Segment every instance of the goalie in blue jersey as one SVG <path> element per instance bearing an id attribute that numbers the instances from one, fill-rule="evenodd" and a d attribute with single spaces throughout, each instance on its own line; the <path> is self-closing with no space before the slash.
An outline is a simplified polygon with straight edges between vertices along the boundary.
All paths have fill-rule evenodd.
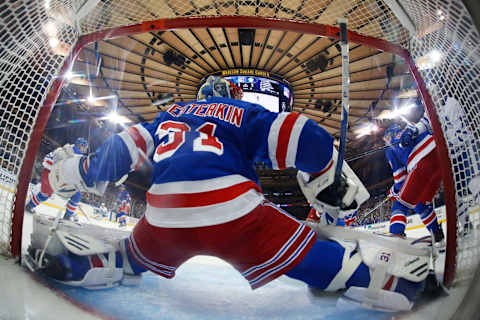
<path id="1" fill-rule="evenodd" d="M 128 277 L 135 277 L 148 270 L 167 278 L 173 278 L 177 269 L 186 261 L 196 255 L 213 255 L 228 262 L 256 289 L 283 275 L 302 281 L 320 290 L 335 291 L 349 288 L 349 301 L 388 311 L 409 310 L 428 273 L 427 256 L 399 252 L 379 245 L 362 246 L 358 241 L 320 240 L 320 234 L 265 199 L 254 166 L 254 162 L 263 162 L 274 169 L 297 168 L 299 184 L 308 201 L 319 210 L 331 212 L 356 210 L 368 197 L 368 192 L 345 163 L 341 181 L 334 183 L 337 155 L 331 135 L 312 120 L 297 113 L 273 113 L 259 105 L 241 101 L 242 90 L 229 81 L 216 77 L 209 77 L 199 91 L 197 101 L 171 104 L 165 112 L 160 112 L 153 122 L 137 124 L 110 138 L 94 153 L 87 156 L 72 157 L 55 166 L 57 180 L 51 183 L 56 192 L 71 192 L 65 186 L 86 192 L 103 193 L 105 182 L 115 182 L 147 161 L 153 165 L 150 186 L 146 194 L 147 206 L 145 214 L 136 225 L 130 236 L 116 245 L 116 267 L 122 273 L 117 279 L 120 283 Z M 102 285 L 101 268 L 107 269 L 106 254 L 100 252 L 96 258 L 77 255 L 70 251 L 53 259 L 56 270 L 49 275 L 71 285 L 87 284 L 91 286 Z M 98 271 L 95 278 L 88 278 L 93 269 Z M 105 276 L 104 282 L 113 281 Z"/>

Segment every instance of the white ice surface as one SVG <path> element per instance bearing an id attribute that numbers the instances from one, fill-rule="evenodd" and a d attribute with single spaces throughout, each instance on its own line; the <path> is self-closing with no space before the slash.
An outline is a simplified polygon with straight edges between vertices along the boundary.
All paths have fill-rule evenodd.
<path id="1" fill-rule="evenodd" d="M 335 309 L 336 295 L 314 297 L 303 283 L 284 276 L 253 292 L 245 280 L 229 265 L 216 258 L 202 256 L 190 260 L 178 270 L 175 279 L 169 280 L 150 273 L 145 274 L 140 287 L 120 287 L 107 290 L 91 291 L 54 285 L 55 289 L 48 288 L 11 260 L 0 259 L 0 319 L 96 319 L 95 314 L 84 311 L 61 295 L 63 294 L 93 310 L 101 318 L 126 319 L 292 319 L 407 319 L 449 319 L 459 304 L 466 289 L 462 287 L 453 289 L 449 297 L 439 299 L 429 304 L 416 307 L 415 312 L 395 315 L 357 309 L 352 311 Z M 28 245 L 31 230 L 32 216 L 25 214 L 23 249 Z M 419 236 L 422 231 L 414 230 L 409 236 Z M 50 213 L 55 216 L 55 210 Z"/>

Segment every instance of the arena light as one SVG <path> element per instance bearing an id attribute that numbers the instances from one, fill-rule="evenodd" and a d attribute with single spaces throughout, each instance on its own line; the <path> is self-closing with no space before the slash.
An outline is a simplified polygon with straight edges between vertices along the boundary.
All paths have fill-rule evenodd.
<path id="1" fill-rule="evenodd" d="M 376 119 L 383 120 L 389 120 L 393 119 L 398 118 L 404 119 L 412 110 L 413 109 L 417 107 L 415 103 L 407 103 L 401 106 L 397 107 L 396 107 L 392 110 L 383 110 L 376 118 Z"/>
<path id="2" fill-rule="evenodd" d="M 423 56 L 419 57 L 416 61 L 417 67 L 421 70 L 431 69 L 435 67 L 441 62 L 443 58 L 443 54 L 438 50 L 434 49 L 429 52 Z"/>
<path id="3" fill-rule="evenodd" d="M 432 63 L 436 65 L 437 64 L 440 62 L 443 56 L 441 52 L 438 50 L 431 50 L 428 55 Z"/>
<path id="4" fill-rule="evenodd" d="M 88 100 L 86 101 L 90 104 L 94 104 L 96 102 L 97 98 L 96 99 L 93 95 L 89 95 L 86 100 Z"/>
<path id="5" fill-rule="evenodd" d="M 52 49 L 53 49 L 57 48 L 60 43 L 60 42 L 56 37 L 52 37 L 50 38 L 49 39 L 49 44 Z"/>
<path id="6" fill-rule="evenodd" d="M 125 123 L 132 122 L 130 119 L 122 115 L 120 115 L 116 112 L 112 112 L 105 118 L 112 122 L 117 124 L 121 124 Z"/>
<path id="7" fill-rule="evenodd" d="M 360 127 L 355 130 L 356 136 L 358 138 L 378 132 L 379 128 L 375 123 L 369 123 Z"/>
<path id="8" fill-rule="evenodd" d="M 411 112 L 411 110 L 415 108 L 416 106 L 416 105 L 412 103 L 409 103 L 407 104 L 395 109 L 392 111 L 393 117 L 399 117 L 407 115 Z"/>
<path id="9" fill-rule="evenodd" d="M 49 37 L 52 38 L 56 37 L 57 33 L 57 27 L 56 23 L 52 20 L 47 21 L 42 27 L 43 32 Z"/>

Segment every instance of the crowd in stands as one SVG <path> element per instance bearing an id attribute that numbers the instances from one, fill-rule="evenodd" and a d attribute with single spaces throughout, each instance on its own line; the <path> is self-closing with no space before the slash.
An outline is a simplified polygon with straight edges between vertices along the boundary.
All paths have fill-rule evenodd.
<path id="1" fill-rule="evenodd" d="M 354 225 L 357 226 L 377 223 L 387 221 L 390 219 L 393 201 L 389 199 L 386 199 L 386 195 L 376 195 L 378 196 L 373 196 L 362 205 L 359 210 Z M 435 196 L 433 204 L 435 208 L 444 205 L 444 200 L 443 187 L 441 187 L 440 192 Z M 378 206 L 375 210 L 372 209 Z M 414 213 L 412 210 L 410 214 Z"/>
<path id="2" fill-rule="evenodd" d="M 378 195 L 371 198 L 364 203 L 359 209 L 355 223 L 355 225 L 363 225 L 376 223 L 386 221 L 390 219 L 391 208 L 393 203 L 391 200 L 385 200 L 386 196 L 384 195 Z M 374 210 L 373 210 L 376 206 L 380 206 Z"/>

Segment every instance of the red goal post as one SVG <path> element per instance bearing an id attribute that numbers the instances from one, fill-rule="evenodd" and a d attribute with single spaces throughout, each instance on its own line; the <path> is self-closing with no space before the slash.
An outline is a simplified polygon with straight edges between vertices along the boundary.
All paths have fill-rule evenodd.
<path id="1" fill-rule="evenodd" d="M 287 19 L 248 15 L 216 16 L 195 16 L 164 18 L 127 25 L 111 26 L 98 20 L 98 27 L 92 22 L 102 9 L 92 8 L 94 14 L 85 18 L 88 23 L 71 27 L 69 36 L 64 41 L 69 44 L 67 57 L 53 57 L 53 62 L 47 61 L 56 76 L 46 76 L 44 80 L 38 80 L 39 74 L 46 72 L 42 63 L 38 61 L 39 72 L 14 54 L 12 59 L 6 54 L 0 53 L 0 64 L 2 91 L 0 98 L 2 115 L 8 125 L 3 131 L 4 135 L 17 138 L 18 128 L 14 131 L 15 115 L 7 108 L 19 103 L 16 94 L 33 91 L 40 95 L 29 106 L 22 102 L 17 108 L 31 107 L 28 120 L 20 125 L 25 134 L 19 139 L 21 147 L 16 158 L 2 156 L 2 167 L 11 173 L 15 181 L 2 187 L 11 191 L 0 190 L 0 197 L 9 201 L 0 209 L 0 253 L 19 257 L 21 250 L 21 245 L 24 208 L 34 162 L 48 118 L 62 87 L 65 75 L 70 69 L 81 49 L 92 42 L 147 32 L 188 28 L 210 28 L 221 27 L 250 28 L 292 31 L 339 39 L 339 29 L 335 26 L 310 21 Z M 435 30 L 417 39 L 399 36 L 397 44 L 375 36 L 394 39 L 396 34 L 373 32 L 374 36 L 349 30 L 348 35 L 349 41 L 394 54 L 404 59 L 415 81 L 432 125 L 441 160 L 440 167 L 444 183 L 447 217 L 447 253 L 444 283 L 448 285 L 473 275 L 480 253 L 467 254 L 469 261 L 459 255 L 464 243 L 458 239 L 457 215 L 471 214 L 462 197 L 470 198 L 469 205 L 478 205 L 477 194 L 468 193 L 465 163 L 460 166 L 456 157 L 466 149 L 457 150 L 458 146 L 452 140 L 448 121 L 456 121 L 439 115 L 445 103 L 445 97 L 449 95 L 456 96 L 453 90 L 461 90 L 460 85 L 478 84 L 478 80 L 468 80 L 472 75 L 459 79 L 452 79 L 445 92 L 425 82 L 425 76 L 431 76 L 431 71 L 419 71 L 415 61 L 424 55 L 428 49 L 448 50 L 452 40 L 443 40 L 443 34 L 435 38 Z M 468 17 L 468 13 L 461 3 L 447 3 L 439 6 L 435 0 L 427 1 L 406 1 L 403 8 L 415 25 L 426 33 L 428 17 L 436 17 L 440 8 L 445 15 Z M 478 43 L 470 43 L 478 35 L 473 24 L 467 20 L 462 21 L 472 30 L 457 29 L 457 22 L 452 22 L 456 35 L 465 46 L 466 53 L 455 58 L 467 56 L 473 61 L 473 76 L 480 77 L 480 63 Z M 47 21 L 48 17 L 41 17 L 43 10 L 36 8 L 29 10 L 34 5 L 25 3 L 21 15 L 31 15 L 32 20 L 38 19 L 37 28 L 42 28 L 41 22 Z M 457 96 L 462 108 L 468 109 L 474 98 L 479 96 L 478 89 L 473 88 L 471 92 Z M 0 13 L 7 12 L 4 16 L 21 21 L 21 17 L 7 4 L 0 8 Z M 470 162 L 470 179 L 480 162 L 467 152 Z M 66 5 L 80 13 L 89 5 L 99 5 L 99 1 L 88 1 L 80 9 L 73 4 Z M 464 109 L 465 123 L 475 124 L 480 120 Z M 39 53 L 47 43 L 44 41 L 31 45 Z M 394 20 L 395 15 L 385 6 L 383 14 Z M 240 6 L 251 6 L 251 1 L 231 1 Z M 0 25 L 0 33 L 10 27 L 8 22 Z M 11 41 L 0 34 L 0 40 Z M 479 245 L 480 240 L 474 240 L 474 244 Z M 25 40 L 26 33 L 20 35 Z M 444 68 L 449 68 L 446 60 Z M 460 274 L 458 266 L 463 268 Z M 14 196 L 8 195 L 13 190 Z M 10 138 L 6 144 L 11 145 Z M 444 33 L 451 32 L 451 28 Z"/>

